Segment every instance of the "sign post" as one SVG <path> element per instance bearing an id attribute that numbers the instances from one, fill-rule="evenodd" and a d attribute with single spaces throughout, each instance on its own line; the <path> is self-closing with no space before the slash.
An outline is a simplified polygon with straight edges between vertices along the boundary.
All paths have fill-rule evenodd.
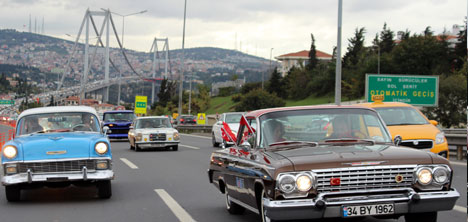
<path id="1" fill-rule="evenodd" d="M 386 75 L 366 74 L 366 81 L 365 96 L 367 102 L 372 102 L 371 99 L 373 95 L 384 95 L 384 102 L 402 102 L 417 106 L 437 106 L 438 102 L 439 76 L 429 76 L 417 75 L 413 76 L 407 75 Z"/>
<path id="2" fill-rule="evenodd" d="M 134 113 L 137 114 L 146 114 L 147 110 L 147 96 L 136 96 L 135 99 L 135 106 Z"/>

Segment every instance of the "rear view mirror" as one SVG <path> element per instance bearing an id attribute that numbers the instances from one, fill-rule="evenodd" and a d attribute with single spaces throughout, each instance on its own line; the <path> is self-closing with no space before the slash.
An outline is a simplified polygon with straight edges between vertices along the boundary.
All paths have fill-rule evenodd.
<path id="1" fill-rule="evenodd" d="M 106 134 L 108 133 L 109 129 L 109 127 L 108 126 L 104 126 L 103 129 L 103 133 Z"/>
<path id="2" fill-rule="evenodd" d="M 394 145 L 397 146 L 399 146 L 400 145 L 402 141 L 402 137 L 400 135 L 396 135 L 393 141 L 394 141 Z"/>

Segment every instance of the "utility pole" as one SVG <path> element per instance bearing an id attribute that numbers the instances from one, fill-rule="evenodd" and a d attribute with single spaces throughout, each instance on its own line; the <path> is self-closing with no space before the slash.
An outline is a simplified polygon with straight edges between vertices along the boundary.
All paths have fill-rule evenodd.
<path id="1" fill-rule="evenodd" d="M 185 32 L 186 14 L 186 8 L 187 0 L 185 0 L 184 3 L 184 14 L 183 29 L 182 48 L 181 67 L 180 79 L 179 86 L 179 99 L 178 110 L 178 114 L 181 115 L 182 111 L 182 104 L 183 86 L 183 77 L 185 68 L 184 59 L 184 50 L 185 36 Z"/>
<path id="2" fill-rule="evenodd" d="M 338 9 L 338 27 L 337 46 L 336 69 L 335 90 L 335 104 L 340 106 L 341 102 L 341 52 L 341 39 L 342 19 L 342 0 L 339 0 Z"/>

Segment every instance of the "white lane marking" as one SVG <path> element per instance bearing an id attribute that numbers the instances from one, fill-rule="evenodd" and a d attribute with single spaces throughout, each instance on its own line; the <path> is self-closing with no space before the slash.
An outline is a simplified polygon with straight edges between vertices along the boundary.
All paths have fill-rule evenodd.
<path id="1" fill-rule="evenodd" d="M 128 159 L 124 158 L 120 158 L 121 162 L 122 161 L 132 169 L 138 169 L 138 167 L 130 161 Z"/>
<path id="2" fill-rule="evenodd" d="M 456 161 L 450 161 L 450 164 L 462 166 L 467 166 L 467 163 L 466 162 Z"/>
<path id="3" fill-rule="evenodd" d="M 467 213 L 467 208 L 457 205 L 455 205 L 453 209 L 460 212 L 465 213 Z"/>
<path id="4" fill-rule="evenodd" d="M 181 222 L 195 222 L 195 221 L 179 204 L 163 189 L 156 189 L 154 190 L 161 198 L 171 210 L 175 215 Z"/>
<path id="5" fill-rule="evenodd" d="M 182 133 L 179 135 L 189 136 L 201 138 L 206 139 L 211 139 L 211 137 L 197 135 L 189 134 L 182 134 Z"/>
<path id="6" fill-rule="evenodd" d="M 201 148 L 192 146 L 181 144 L 178 145 L 192 149 L 198 150 Z"/>

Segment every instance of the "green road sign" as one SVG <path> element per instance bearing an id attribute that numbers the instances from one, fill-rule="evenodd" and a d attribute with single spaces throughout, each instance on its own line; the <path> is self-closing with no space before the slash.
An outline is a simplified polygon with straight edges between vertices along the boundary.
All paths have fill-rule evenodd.
<path id="1" fill-rule="evenodd" d="M 137 114 L 146 114 L 147 108 L 147 97 L 145 96 L 136 96 L 135 99 L 135 108 L 134 112 Z"/>
<path id="2" fill-rule="evenodd" d="M 0 100 L 0 105 L 14 105 L 15 101 L 13 100 Z"/>
<path id="3" fill-rule="evenodd" d="M 373 95 L 384 95 L 384 102 L 402 102 L 418 106 L 438 106 L 438 95 L 439 80 L 438 76 L 412 76 L 406 75 L 366 74 L 366 91 L 365 93 L 367 102 L 372 102 L 371 99 Z"/>

